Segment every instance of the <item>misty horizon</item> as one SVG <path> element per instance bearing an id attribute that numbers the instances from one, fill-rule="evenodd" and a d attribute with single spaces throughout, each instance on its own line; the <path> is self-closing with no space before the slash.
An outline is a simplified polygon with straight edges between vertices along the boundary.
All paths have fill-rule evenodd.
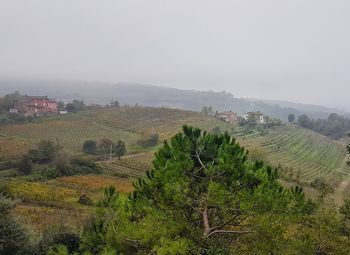
<path id="1" fill-rule="evenodd" d="M 350 20 L 347 13 L 350 9 L 350 3 L 344 0 L 332 1 L 252 1 L 248 2 L 230 1 L 184 1 L 168 2 L 157 0 L 144 2 L 118 1 L 54 1 L 32 0 L 23 2 L 5 0 L 0 3 L 0 29 L 2 36 L 0 43 L 0 77 L 32 78 L 95 81 L 113 83 L 125 82 L 145 84 L 183 89 L 226 91 L 237 97 L 288 101 L 307 104 L 313 104 L 334 107 L 349 111 L 350 107 L 348 101 L 350 74 L 346 72 L 350 66 L 348 59 L 350 55 L 350 38 L 346 30 Z"/>

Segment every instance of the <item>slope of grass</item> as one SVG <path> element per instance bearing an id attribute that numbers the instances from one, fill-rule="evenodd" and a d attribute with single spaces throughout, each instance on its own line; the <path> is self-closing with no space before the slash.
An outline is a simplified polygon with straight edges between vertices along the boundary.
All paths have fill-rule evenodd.
<path id="1" fill-rule="evenodd" d="M 78 203 L 79 195 L 84 194 L 89 196 L 95 203 L 103 198 L 103 188 L 111 185 L 116 187 L 121 194 L 129 194 L 133 189 L 132 180 L 110 176 L 88 175 L 82 175 L 80 176 L 73 176 L 56 178 L 56 179 L 44 182 L 26 182 L 10 181 L 9 184 L 11 194 L 23 199 L 25 201 L 19 205 L 12 211 L 25 223 L 33 227 L 40 232 L 44 231 L 48 226 L 57 225 L 66 225 L 75 226 L 82 229 L 84 221 L 89 218 L 96 208 L 93 206 L 86 206 Z"/>
<path id="2" fill-rule="evenodd" d="M 248 148 L 258 148 L 264 151 L 270 163 L 274 165 L 281 165 L 291 169 L 295 174 L 299 174 L 302 181 L 312 181 L 317 177 L 322 177 L 326 179 L 332 179 L 337 178 L 341 174 L 350 174 L 350 168 L 345 164 L 346 152 L 344 145 L 319 134 L 309 130 L 292 126 L 285 126 L 269 132 L 269 134 L 262 136 L 238 136 L 239 142 Z"/>

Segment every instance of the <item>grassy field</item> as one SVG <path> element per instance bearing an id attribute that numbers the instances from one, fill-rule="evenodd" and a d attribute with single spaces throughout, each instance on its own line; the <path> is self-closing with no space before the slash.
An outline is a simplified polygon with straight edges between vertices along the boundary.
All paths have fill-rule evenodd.
<path id="1" fill-rule="evenodd" d="M 132 179 L 124 178 L 120 178 L 112 176 L 88 175 L 82 176 L 73 176 L 56 178 L 56 179 L 44 182 L 29 182 L 9 181 L 11 193 L 24 201 L 14 209 L 14 213 L 20 217 L 24 222 L 38 231 L 43 231 L 47 225 L 68 225 L 82 227 L 82 223 L 94 212 L 95 207 L 78 204 L 79 196 L 84 194 L 90 197 L 94 203 L 98 202 L 102 197 L 103 193 L 102 191 L 104 187 L 115 186 L 121 194 L 128 194 L 133 190 Z"/>
<path id="2" fill-rule="evenodd" d="M 312 182 L 316 177 L 322 177 L 327 180 L 332 179 L 339 179 L 339 175 L 350 175 L 350 169 L 346 162 L 346 152 L 344 144 L 337 142 L 319 134 L 309 130 L 293 126 L 280 127 L 275 130 L 269 130 L 268 134 L 263 136 L 249 135 L 237 136 L 240 143 L 248 148 L 258 148 L 263 151 L 270 163 L 276 166 L 280 165 L 291 170 L 294 174 L 294 176 L 298 175 L 302 181 Z"/>
<path id="3" fill-rule="evenodd" d="M 129 150 L 133 151 L 138 150 L 136 142 L 144 136 L 153 133 L 158 133 L 161 140 L 168 138 L 181 129 L 182 125 L 187 124 L 211 130 L 216 126 L 227 126 L 227 124 L 220 122 L 213 117 L 207 118 L 198 113 L 172 109 L 143 107 L 122 107 L 118 108 L 109 108 L 63 116 L 44 118 L 40 122 L 32 123 L 0 126 L 0 158 L 14 158 L 20 154 L 19 147 L 26 148 L 30 145 L 37 143 L 42 139 L 48 139 L 59 142 L 66 150 L 73 152 L 80 152 L 84 141 L 88 139 L 96 139 L 108 138 L 115 141 L 120 139 L 126 141 Z"/>

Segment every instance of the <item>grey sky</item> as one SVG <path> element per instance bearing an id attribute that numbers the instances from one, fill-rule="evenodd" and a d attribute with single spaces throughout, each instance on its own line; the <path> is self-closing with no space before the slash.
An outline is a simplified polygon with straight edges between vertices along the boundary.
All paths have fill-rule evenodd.
<path id="1" fill-rule="evenodd" d="M 230 91 L 236 96 L 287 100 L 350 108 L 350 36 L 349 32 L 350 18 L 350 0 L 226 0 L 138 0 L 0 0 L 0 76 L 24 76 L 107 81 L 117 82 L 122 81 L 146 83 L 180 88 L 209 89 Z"/>

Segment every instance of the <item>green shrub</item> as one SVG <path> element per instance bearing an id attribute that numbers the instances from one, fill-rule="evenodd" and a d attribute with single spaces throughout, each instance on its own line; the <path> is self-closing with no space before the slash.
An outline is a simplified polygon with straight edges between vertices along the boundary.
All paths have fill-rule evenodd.
<path id="1" fill-rule="evenodd" d="M 1 194 L 0 195 L 0 255 L 21 255 L 30 254 L 30 250 L 31 250 L 29 238 L 24 228 L 9 214 L 9 210 L 15 207 L 17 201 L 9 198 Z"/>
<path id="2" fill-rule="evenodd" d="M 26 175 L 30 175 L 32 173 L 33 163 L 30 156 L 28 154 L 24 154 L 26 155 L 23 155 L 21 161 L 19 162 L 19 166 L 18 170 L 21 174 Z"/>
<path id="3" fill-rule="evenodd" d="M 95 155 L 97 152 L 97 142 L 93 140 L 87 140 L 83 143 L 83 147 L 82 149 L 84 153 L 89 154 Z"/>
<path id="4" fill-rule="evenodd" d="M 145 148 L 153 147 L 154 146 L 158 145 L 159 139 L 159 135 L 156 133 L 151 134 L 149 137 L 146 137 L 137 141 L 137 144 L 142 147 Z"/>
<path id="5" fill-rule="evenodd" d="M 53 161 L 56 156 L 56 154 L 58 150 L 58 146 L 55 145 L 52 141 L 48 140 L 43 140 L 39 142 L 37 149 L 33 149 L 29 150 L 28 154 L 33 162 L 38 163 L 42 163 L 42 164 L 51 162 L 52 161 Z"/>
<path id="6" fill-rule="evenodd" d="M 66 226 L 58 226 L 56 227 L 51 227 L 44 230 L 43 236 L 42 240 L 38 243 L 38 249 L 41 254 L 72 254 L 75 252 L 79 252 L 80 240 L 79 234 L 74 230 Z M 62 245 L 68 253 L 61 253 L 58 251 L 62 251 L 62 249 L 57 249 Z"/>

